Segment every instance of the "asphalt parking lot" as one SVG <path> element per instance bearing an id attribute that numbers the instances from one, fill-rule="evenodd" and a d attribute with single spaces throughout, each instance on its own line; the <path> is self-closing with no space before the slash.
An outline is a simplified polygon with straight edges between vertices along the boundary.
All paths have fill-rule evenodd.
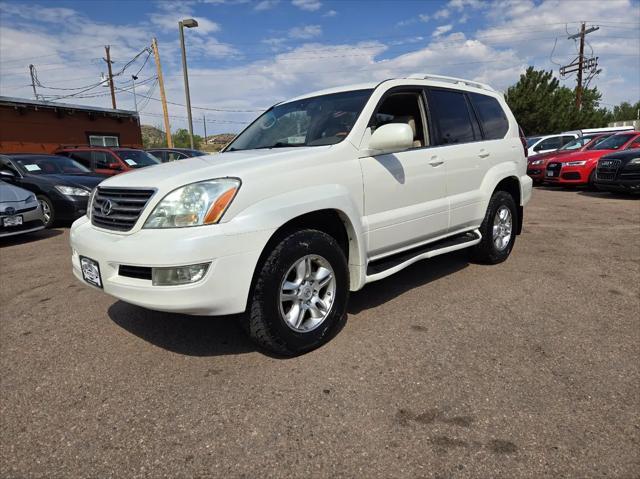
<path id="1" fill-rule="evenodd" d="M 327 346 L 299 358 L 283 359 L 265 355 L 248 342 L 232 318 L 197 318 L 153 312 L 126 304 L 80 285 L 71 274 L 68 229 L 62 228 L 1 242 L 0 335 L 0 476 L 4 478 L 137 477 L 309 477 L 542 478 L 639 477 L 640 465 L 640 200 L 575 190 L 538 188 L 526 213 L 524 229 L 508 262 L 497 266 L 470 265 L 460 253 L 425 261 L 351 296 L 347 325 Z"/>

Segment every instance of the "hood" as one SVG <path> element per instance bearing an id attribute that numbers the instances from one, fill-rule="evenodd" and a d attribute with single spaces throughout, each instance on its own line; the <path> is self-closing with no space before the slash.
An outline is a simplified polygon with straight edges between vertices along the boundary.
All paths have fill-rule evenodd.
<path id="1" fill-rule="evenodd" d="M 33 177 L 37 177 L 38 179 L 47 181 L 54 185 L 60 185 L 76 187 L 83 187 L 90 190 L 94 188 L 106 178 L 101 175 L 97 175 L 83 174 L 79 175 L 75 174 L 51 174 L 49 175 L 33 175 Z"/>
<path id="2" fill-rule="evenodd" d="M 557 161 L 564 162 L 591 160 L 597 159 L 606 154 L 617 150 L 588 150 L 586 151 L 579 151 L 566 155 L 562 155 Z"/>
<path id="3" fill-rule="evenodd" d="M 217 154 L 189 158 L 178 161 L 169 162 L 117 175 L 105 180 L 100 186 L 117 187 L 143 187 L 156 188 L 160 190 L 173 189 L 191 183 L 211 179 L 229 177 L 236 177 L 243 179 L 244 175 L 250 173 L 254 175 L 259 174 L 261 170 L 276 168 L 286 169 L 299 166 L 306 159 L 317 158 L 338 145 L 331 146 L 295 147 L 264 149 L 228 152 Z"/>
<path id="4" fill-rule="evenodd" d="M 28 197 L 33 196 L 33 193 L 24 189 L 14 186 L 3 181 L 0 181 L 0 203 L 24 202 Z"/>

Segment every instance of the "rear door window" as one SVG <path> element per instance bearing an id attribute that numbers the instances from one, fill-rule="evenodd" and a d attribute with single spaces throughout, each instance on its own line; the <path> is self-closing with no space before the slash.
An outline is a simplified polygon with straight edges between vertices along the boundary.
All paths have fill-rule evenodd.
<path id="1" fill-rule="evenodd" d="M 438 132 L 437 144 L 442 145 L 458 144 L 475 141 L 480 139 L 474 128 L 472 116 L 467 103 L 464 93 L 450 90 L 433 89 L 429 89 L 429 108 L 432 120 L 435 122 Z"/>
<path id="2" fill-rule="evenodd" d="M 552 137 L 544 140 L 534 147 L 534 151 L 554 150 L 558 149 L 562 146 L 562 142 L 561 137 Z"/>
<path id="3" fill-rule="evenodd" d="M 486 95 L 475 93 L 468 93 L 470 99 L 482 125 L 485 139 L 490 140 L 504 138 L 508 130 L 509 125 L 508 120 L 500 104 L 497 99 Z"/>

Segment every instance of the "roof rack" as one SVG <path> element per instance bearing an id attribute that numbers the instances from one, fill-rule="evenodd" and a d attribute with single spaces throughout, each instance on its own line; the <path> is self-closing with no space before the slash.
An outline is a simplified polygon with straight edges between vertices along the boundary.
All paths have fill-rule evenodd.
<path id="1" fill-rule="evenodd" d="M 454 77 L 438 75 L 430 74 L 416 73 L 408 76 L 407 78 L 412 79 L 416 79 L 433 80 L 445 82 L 449 83 L 460 84 L 487 90 L 492 92 L 496 92 L 492 87 L 486 84 L 474 81 Z"/>

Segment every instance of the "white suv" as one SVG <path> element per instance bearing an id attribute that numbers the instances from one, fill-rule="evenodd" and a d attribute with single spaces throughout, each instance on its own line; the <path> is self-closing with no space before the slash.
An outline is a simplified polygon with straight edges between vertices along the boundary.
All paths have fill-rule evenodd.
<path id="1" fill-rule="evenodd" d="M 168 163 L 109 178 L 93 192 L 88 215 L 74 223 L 71 230 L 73 273 L 80 279 L 121 300 L 150 309 L 198 315 L 223 315 L 246 312 L 241 320 L 250 337 L 264 347 L 282 354 L 296 354 L 315 348 L 327 340 L 345 316 L 348 295 L 419 260 L 469 247 L 477 261 L 496 264 L 507 258 L 522 227 L 523 207 L 530 198 L 532 183 L 526 172 L 525 146 L 517 124 L 502 95 L 486 85 L 460 79 L 420 74 L 405 78 L 320 91 L 274 105 L 245 129 L 221 154 Z"/>

